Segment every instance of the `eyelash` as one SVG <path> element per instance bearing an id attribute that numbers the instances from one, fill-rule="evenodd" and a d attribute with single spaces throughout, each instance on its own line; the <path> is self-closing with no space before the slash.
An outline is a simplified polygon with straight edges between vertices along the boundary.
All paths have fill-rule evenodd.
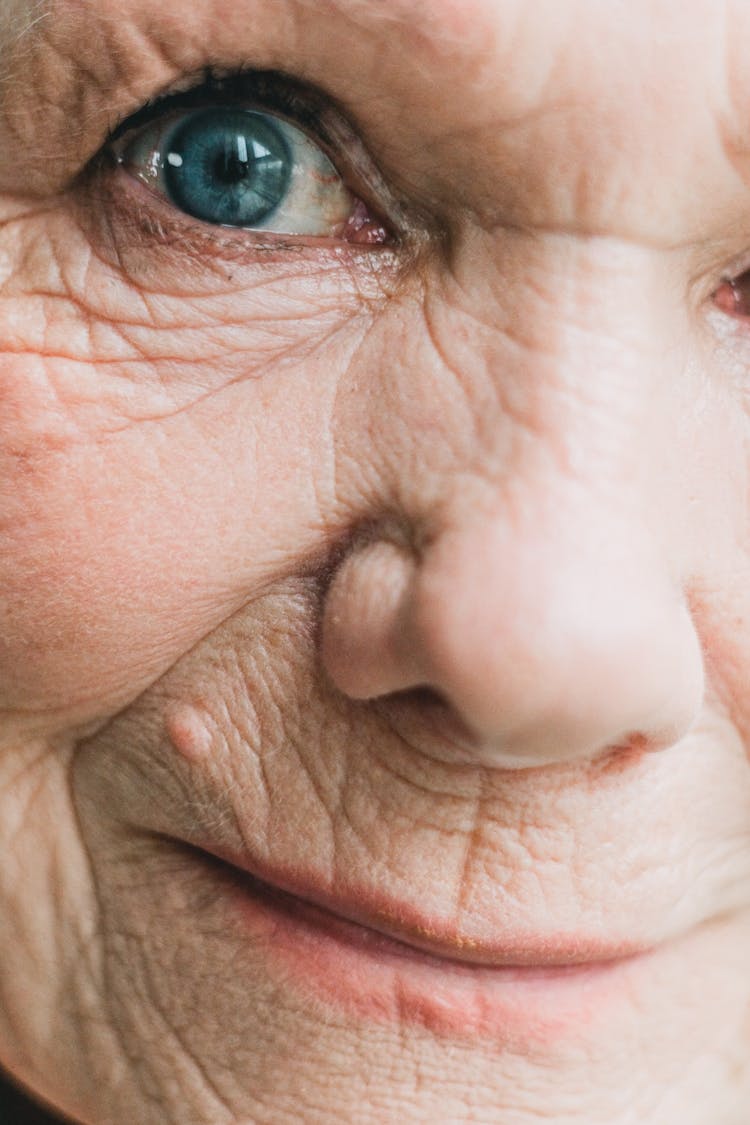
<path id="1" fill-rule="evenodd" d="M 398 209 L 356 135 L 343 116 L 323 95 L 295 79 L 274 71 L 242 71 L 221 75 L 209 66 L 189 86 L 157 96 L 125 119 L 116 123 L 94 164 L 98 170 L 121 170 L 123 163 L 122 156 L 126 143 L 153 124 L 171 115 L 212 106 L 241 107 L 281 117 L 305 133 L 327 156 L 353 197 L 355 207 L 352 217 L 351 237 L 341 238 L 344 242 L 369 248 L 394 247 L 399 241 L 398 220 L 394 214 Z M 238 227 L 230 234 L 222 227 L 222 239 L 253 238 L 282 245 L 286 238 L 281 233 L 270 238 L 267 232 Z M 181 213 L 176 222 L 195 227 L 196 221 Z M 304 239 L 294 238 L 295 245 L 303 245 Z M 369 216 L 369 229 L 363 218 Z"/>
<path id="2" fill-rule="evenodd" d="M 233 105 L 242 101 L 254 101 L 267 110 L 282 113 L 313 134 L 323 144 L 330 143 L 321 120 L 328 107 L 320 95 L 293 79 L 274 71 L 240 71 L 224 74 L 208 66 L 198 75 L 185 81 L 178 89 L 167 91 L 150 100 L 141 108 L 115 124 L 106 143 L 111 144 L 130 132 L 150 123 L 169 111 L 203 107 L 208 101 L 221 100 Z"/>

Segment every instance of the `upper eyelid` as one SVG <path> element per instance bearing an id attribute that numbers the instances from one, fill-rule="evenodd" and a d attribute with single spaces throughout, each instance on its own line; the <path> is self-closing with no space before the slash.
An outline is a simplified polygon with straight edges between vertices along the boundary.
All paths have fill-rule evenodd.
<path id="1" fill-rule="evenodd" d="M 212 68 L 206 68 L 201 74 L 182 81 L 179 88 L 166 91 L 149 100 L 142 107 L 118 122 L 110 132 L 104 147 L 114 144 L 124 136 L 172 113 L 217 104 L 245 105 L 265 112 L 279 113 L 304 130 L 325 146 L 329 146 L 332 139 L 325 120 L 335 113 L 344 125 L 342 115 L 316 91 L 303 86 L 296 80 L 275 71 L 239 71 L 219 76 Z"/>

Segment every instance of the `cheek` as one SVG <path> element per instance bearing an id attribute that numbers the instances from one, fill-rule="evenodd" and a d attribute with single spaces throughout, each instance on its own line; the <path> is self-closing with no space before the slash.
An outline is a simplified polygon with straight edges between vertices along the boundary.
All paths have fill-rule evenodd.
<path id="1" fill-rule="evenodd" d="M 9 220 L 0 230 L 0 250 L 20 264 L 0 293 L 0 607 L 5 625 L 0 638 L 0 707 L 5 711 L 58 711 L 87 721 L 111 714 L 167 669 L 181 653 L 252 596 L 259 584 L 319 548 L 322 506 L 332 505 L 331 409 L 339 381 L 363 330 L 344 271 L 331 262 L 314 278 L 299 265 L 269 260 L 202 265 L 184 249 L 131 240 L 121 258 L 99 233 L 61 212 L 39 212 Z M 11 205 L 0 197 L 0 217 Z"/>
<path id="2" fill-rule="evenodd" d="M 729 383 L 725 356 L 698 356 L 692 360 L 677 388 L 668 388 L 671 402 L 662 414 L 667 423 L 658 435 L 665 487 L 659 526 L 666 541 L 669 536 L 678 546 L 688 575 L 700 575 L 720 586 L 731 580 L 738 567 L 746 568 L 750 559 L 750 420 L 746 385 Z"/>
<path id="3" fill-rule="evenodd" d="M 301 369 L 290 368 L 272 387 L 261 382 L 237 383 L 169 417 L 123 425 L 119 419 L 95 432 L 77 424 L 75 404 L 68 403 L 63 414 L 26 399 L 22 419 L 7 395 L 0 416 L 0 605 L 4 626 L 0 640 L 0 706 L 4 711 L 64 709 L 82 719 L 99 718 L 130 699 L 229 614 L 252 597 L 257 588 L 286 568 L 294 569 L 320 539 L 320 508 L 331 480 L 327 397 L 322 373 L 312 360 Z M 16 359 L 3 362 L 23 381 L 23 364 Z M 307 379 L 321 391 L 313 402 L 304 394 Z M 55 381 L 54 361 L 49 361 L 48 386 Z"/>
<path id="4" fill-rule="evenodd" d="M 671 459 L 672 503 L 664 508 L 663 535 L 679 545 L 685 561 L 684 582 L 688 601 L 703 650 L 707 674 L 707 710 L 727 717 L 739 732 L 750 753 L 750 696 L 746 687 L 750 681 L 750 423 L 746 363 L 742 368 L 742 380 L 732 377 L 738 362 L 714 345 L 700 372 L 691 372 L 685 386 L 686 401 L 679 417 L 684 418 L 678 443 L 665 435 L 665 459 Z"/>

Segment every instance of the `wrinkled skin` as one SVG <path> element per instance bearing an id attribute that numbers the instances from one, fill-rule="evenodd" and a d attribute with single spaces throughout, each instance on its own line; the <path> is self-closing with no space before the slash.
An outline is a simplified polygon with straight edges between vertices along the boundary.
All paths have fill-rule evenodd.
<path id="1" fill-rule="evenodd" d="M 626 6 L 583 0 L 381 0 L 198 0 L 187 7 L 148 0 L 58 0 L 44 13 L 19 0 L 5 6 L 0 125 L 0 1063 L 36 1094 L 76 1120 L 94 1123 L 491 1122 L 500 1125 L 742 1125 L 750 1116 L 750 418 L 750 319 L 723 281 L 741 277 L 750 257 L 750 16 L 743 4 L 636 0 Z M 122 170 L 90 164 L 115 121 L 207 64 L 286 71 L 326 93 L 353 123 L 362 185 L 392 236 L 385 245 L 282 239 L 209 227 L 180 214 Z M 287 972 L 267 935 L 242 928 L 218 869 L 197 850 L 209 845 L 265 873 L 414 909 L 473 949 L 545 935 L 590 935 L 616 949 L 656 947 L 655 958 L 615 972 L 607 1001 L 556 1029 L 534 1022 L 510 1030 L 485 1011 L 484 976 L 468 968 L 464 1023 L 409 1006 L 409 959 L 379 1011 L 340 1003 L 310 975 Z"/>

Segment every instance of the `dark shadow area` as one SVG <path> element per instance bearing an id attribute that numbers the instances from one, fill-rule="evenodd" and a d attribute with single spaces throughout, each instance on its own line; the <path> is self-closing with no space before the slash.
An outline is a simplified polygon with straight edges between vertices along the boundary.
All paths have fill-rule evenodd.
<path id="1" fill-rule="evenodd" d="M 0 1073 L 0 1125 L 60 1125 L 61 1119 L 54 1117 L 27 1098 Z"/>

